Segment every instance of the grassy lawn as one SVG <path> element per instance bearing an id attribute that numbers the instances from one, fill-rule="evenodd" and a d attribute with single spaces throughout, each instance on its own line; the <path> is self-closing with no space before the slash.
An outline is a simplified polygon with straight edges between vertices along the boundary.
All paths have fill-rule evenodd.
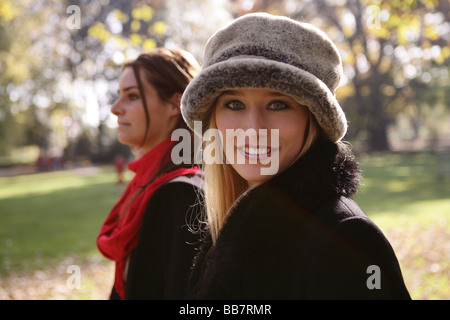
<path id="1" fill-rule="evenodd" d="M 1 258 L 0 269 L 0 275 L 21 270 L 31 270 L 43 267 L 50 261 L 57 260 L 74 253 L 85 256 L 96 252 L 95 238 L 99 228 L 118 196 L 115 191 L 114 180 L 114 172 L 110 169 L 88 168 L 68 171 L 61 171 L 20 176 L 0 179 L 0 254 Z"/>
<path id="2" fill-rule="evenodd" d="M 115 186 L 115 174 L 111 167 L 103 167 L 33 174 L 0 179 L 0 299 L 105 299 L 112 283 L 113 264 L 98 254 L 95 241 L 101 224 L 119 196 Z M 450 178 L 440 183 L 436 178 L 436 160 L 430 154 L 389 154 L 365 156 L 360 157 L 363 169 L 364 184 L 355 198 L 362 208 L 379 226 L 391 242 L 399 259 L 408 288 L 414 299 L 450 299 Z M 76 265 L 81 267 L 82 285 L 80 290 L 68 289 L 67 280 L 70 276 L 66 269 L 70 265 Z"/>
<path id="3" fill-rule="evenodd" d="M 392 154 L 386 155 L 360 157 L 363 173 L 363 184 L 355 199 L 363 206 L 366 213 L 379 223 L 389 227 L 393 227 L 411 223 L 432 224 L 450 218 L 450 177 L 438 182 L 437 175 L 437 162 L 434 156 L 429 154 Z"/>

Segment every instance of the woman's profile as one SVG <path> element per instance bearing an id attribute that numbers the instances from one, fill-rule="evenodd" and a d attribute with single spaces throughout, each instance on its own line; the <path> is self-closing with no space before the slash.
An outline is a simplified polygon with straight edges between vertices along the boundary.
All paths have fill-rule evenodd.
<path id="1" fill-rule="evenodd" d="M 140 55 L 136 60 L 126 63 L 122 68 L 119 91 L 119 97 L 112 107 L 111 112 L 117 116 L 119 141 L 134 148 L 140 157 L 127 166 L 135 174 L 122 195 L 109 214 L 101 228 L 97 241 L 98 248 L 104 256 L 114 261 L 116 265 L 114 285 L 110 299 L 179 299 L 183 297 L 192 259 L 195 253 L 193 245 L 197 240 L 185 225 L 189 215 L 193 215 L 201 185 L 201 180 L 196 166 L 172 163 L 171 151 L 175 144 L 171 139 L 172 132 L 177 128 L 187 128 L 180 114 L 180 101 L 182 93 L 188 84 L 197 73 L 199 68 L 197 61 L 187 51 L 159 48 Z"/>

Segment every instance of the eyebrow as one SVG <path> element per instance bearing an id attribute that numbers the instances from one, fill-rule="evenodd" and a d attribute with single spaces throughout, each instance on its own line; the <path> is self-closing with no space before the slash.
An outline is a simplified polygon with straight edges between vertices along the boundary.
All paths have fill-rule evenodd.
<path id="1" fill-rule="evenodd" d="M 288 95 L 278 92 L 277 92 L 273 91 L 275 92 L 270 92 L 269 95 L 274 96 L 286 96 Z"/>
<path id="2" fill-rule="evenodd" d="M 123 92 L 136 88 L 136 89 L 139 87 L 135 86 L 128 86 L 130 87 L 123 88 L 122 91 L 125 91 Z M 120 93 L 120 87 L 118 90 L 118 93 Z"/>

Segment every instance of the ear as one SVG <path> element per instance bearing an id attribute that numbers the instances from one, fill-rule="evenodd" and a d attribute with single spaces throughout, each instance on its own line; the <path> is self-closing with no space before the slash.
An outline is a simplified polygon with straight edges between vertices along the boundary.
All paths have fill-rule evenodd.
<path id="1" fill-rule="evenodd" d="M 169 107 L 171 111 L 172 114 L 173 112 L 173 115 L 177 115 L 181 113 L 180 108 L 182 94 L 180 93 L 176 93 L 172 95 L 172 96 L 169 100 L 170 107 L 169 105 Z"/>

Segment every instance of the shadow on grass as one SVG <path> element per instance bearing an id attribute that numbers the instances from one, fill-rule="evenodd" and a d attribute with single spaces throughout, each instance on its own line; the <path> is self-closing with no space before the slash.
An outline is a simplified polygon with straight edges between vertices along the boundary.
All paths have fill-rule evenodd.
<path id="1" fill-rule="evenodd" d="M 362 158 L 363 184 L 355 198 L 368 215 L 375 218 L 379 214 L 388 213 L 394 216 L 401 215 L 442 216 L 450 213 L 450 179 L 439 181 L 437 177 L 437 165 L 435 157 L 431 154 L 390 154 L 386 155 L 371 156 Z"/>

